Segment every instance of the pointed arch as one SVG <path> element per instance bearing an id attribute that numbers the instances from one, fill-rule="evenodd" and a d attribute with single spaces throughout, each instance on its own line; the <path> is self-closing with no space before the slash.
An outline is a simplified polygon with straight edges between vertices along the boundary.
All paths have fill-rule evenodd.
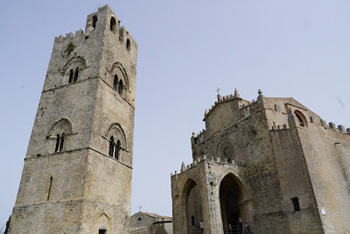
<path id="1" fill-rule="evenodd" d="M 102 213 L 96 217 L 95 225 L 97 225 L 93 228 L 96 230 L 92 233 L 110 233 L 112 229 L 111 223 L 111 219 L 106 213 Z"/>
<path id="2" fill-rule="evenodd" d="M 73 68 L 75 69 L 76 67 L 80 67 L 80 69 L 82 69 L 86 68 L 87 64 L 86 61 L 83 57 L 79 56 L 75 56 L 68 60 L 68 61 L 63 68 L 64 72 L 66 72 L 69 68 L 73 69 Z M 72 65 L 76 65 L 77 66 L 72 66 Z"/>
<path id="3" fill-rule="evenodd" d="M 50 147 L 50 151 L 54 149 L 54 152 L 60 152 L 64 150 L 65 148 L 65 140 L 67 136 L 73 133 L 72 130 L 72 125 L 70 121 L 66 118 L 61 118 L 59 121 L 55 122 L 51 128 L 49 130 L 47 135 L 47 139 L 52 139 L 52 143 Z M 53 140 L 55 140 L 55 143 L 53 143 Z"/>
<path id="4" fill-rule="evenodd" d="M 106 133 L 106 138 L 109 142 L 108 153 L 109 156 L 118 160 L 124 160 L 123 156 L 127 150 L 128 147 L 125 133 L 121 125 L 117 123 L 113 123 L 108 129 Z"/>
<path id="5" fill-rule="evenodd" d="M 119 80 L 123 80 L 124 85 L 125 89 L 129 90 L 129 82 L 128 75 L 125 69 L 121 63 L 119 62 L 114 62 L 109 69 L 109 72 L 112 74 L 113 78 L 115 74 L 121 74 L 119 75 L 118 76 Z"/>
<path id="6" fill-rule="evenodd" d="M 227 173 L 222 179 L 220 183 L 219 192 L 221 216 L 223 227 L 223 231 L 226 232 L 230 231 L 236 233 L 242 233 L 243 228 L 242 224 L 247 222 L 249 214 L 248 210 L 249 210 L 247 201 L 249 200 L 247 191 L 245 187 L 241 181 L 237 176 L 232 173 Z"/>
<path id="7" fill-rule="evenodd" d="M 182 192 L 182 204 L 185 204 L 185 211 L 183 219 L 184 218 L 183 222 L 186 230 L 185 233 L 200 233 L 200 228 L 198 225 L 201 220 L 203 220 L 202 202 L 201 195 L 201 191 L 200 187 L 196 181 L 189 177 L 184 185 Z"/>
<path id="8" fill-rule="evenodd" d="M 302 127 L 307 127 L 308 125 L 306 118 L 302 112 L 298 110 L 295 110 L 294 113 L 298 120 L 299 126 Z"/>
<path id="9" fill-rule="evenodd" d="M 108 139 L 112 136 L 113 136 L 115 141 L 116 143 L 119 139 L 122 147 L 127 148 L 126 134 L 125 133 L 122 127 L 119 123 L 115 123 L 111 124 L 106 133 L 106 138 Z"/>
<path id="10" fill-rule="evenodd" d="M 67 62 L 63 68 L 63 71 L 65 75 L 66 79 L 68 79 L 68 83 L 73 83 L 77 82 L 81 71 L 85 69 L 87 66 L 86 67 L 86 62 L 84 58 L 80 56 L 74 56 Z"/>
<path id="11" fill-rule="evenodd" d="M 47 136 L 53 136 L 57 134 L 57 131 L 59 131 L 59 133 L 64 132 L 66 134 L 71 134 L 73 133 L 72 128 L 72 124 L 70 120 L 66 118 L 61 118 L 60 120 L 56 121 L 53 125 L 49 130 Z"/>

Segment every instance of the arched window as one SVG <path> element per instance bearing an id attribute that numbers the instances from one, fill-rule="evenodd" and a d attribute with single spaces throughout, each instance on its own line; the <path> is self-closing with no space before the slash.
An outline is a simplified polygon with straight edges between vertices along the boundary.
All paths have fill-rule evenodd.
<path id="1" fill-rule="evenodd" d="M 108 155 L 113 158 L 114 158 L 118 160 L 123 160 L 127 159 L 124 156 L 127 151 L 127 146 L 126 141 L 125 134 L 121 126 L 117 123 L 113 123 L 108 130 L 106 134 L 106 139 L 110 140 L 109 141 Z"/>
<path id="2" fill-rule="evenodd" d="M 224 139 L 218 146 L 218 154 L 221 158 L 230 163 L 235 159 L 235 154 L 233 145 L 231 141 L 227 139 Z"/>
<path id="3" fill-rule="evenodd" d="M 78 79 L 79 72 L 79 68 L 78 66 L 75 70 L 74 77 L 74 81 L 75 83 Z"/>
<path id="4" fill-rule="evenodd" d="M 96 27 L 97 20 L 98 20 L 96 15 L 95 14 L 92 18 L 92 26 L 94 30 Z"/>
<path id="5" fill-rule="evenodd" d="M 116 21 L 114 17 L 111 17 L 110 24 L 110 29 L 111 31 L 115 31 L 116 25 Z"/>
<path id="6" fill-rule="evenodd" d="M 63 118 L 56 122 L 55 122 L 48 132 L 47 134 L 47 138 L 46 139 L 51 142 L 50 144 L 50 148 L 55 150 L 53 151 L 56 152 L 60 152 L 67 149 L 67 145 L 69 147 L 67 144 L 67 139 L 69 139 L 69 136 L 72 135 L 73 131 L 72 130 L 72 126 L 71 122 L 67 119 Z"/>
<path id="7" fill-rule="evenodd" d="M 109 156 L 113 157 L 114 151 L 114 137 L 112 136 L 110 137 L 109 148 Z"/>
<path id="8" fill-rule="evenodd" d="M 117 73 L 114 77 L 114 79 L 113 86 L 114 90 L 118 91 L 118 78 Z"/>
<path id="9" fill-rule="evenodd" d="M 298 120 L 300 127 L 307 127 L 307 122 L 305 117 L 300 111 L 296 110 L 294 113 L 296 116 Z"/>
<path id="10" fill-rule="evenodd" d="M 74 75 L 74 72 L 72 68 L 70 71 L 69 79 L 69 83 L 72 83 Z"/>
<path id="11" fill-rule="evenodd" d="M 130 46 L 131 44 L 129 39 L 127 39 L 126 44 L 126 49 L 129 50 L 130 50 Z"/>
<path id="12" fill-rule="evenodd" d="M 110 69 L 108 69 L 111 75 L 110 84 L 113 89 L 117 92 L 122 95 L 125 95 L 125 92 L 127 92 L 129 87 L 129 81 L 128 76 L 124 67 L 118 62 L 115 63 L 114 62 Z M 118 79 L 115 79 L 116 77 L 117 74 Z"/>
<path id="13" fill-rule="evenodd" d="M 123 89 L 124 87 L 123 82 L 124 81 L 120 80 L 118 86 L 118 93 L 121 95 L 123 95 Z"/>
<path id="14" fill-rule="evenodd" d="M 77 82 L 78 79 L 81 74 L 80 73 L 85 70 L 87 66 L 86 63 L 85 59 L 79 56 L 74 56 L 67 62 L 63 68 L 64 73 L 68 75 L 67 76 L 68 83 L 72 83 Z"/>

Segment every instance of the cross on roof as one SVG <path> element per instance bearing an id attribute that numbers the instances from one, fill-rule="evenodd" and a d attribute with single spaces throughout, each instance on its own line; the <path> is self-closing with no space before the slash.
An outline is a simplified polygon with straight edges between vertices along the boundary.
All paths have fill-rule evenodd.
<path id="1" fill-rule="evenodd" d="M 220 93 L 220 88 L 216 88 L 218 89 L 216 90 L 219 95 Z"/>

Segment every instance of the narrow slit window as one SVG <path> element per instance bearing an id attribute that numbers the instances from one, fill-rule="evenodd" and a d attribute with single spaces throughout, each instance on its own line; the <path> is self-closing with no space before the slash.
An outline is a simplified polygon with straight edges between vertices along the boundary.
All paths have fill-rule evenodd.
<path id="1" fill-rule="evenodd" d="M 119 76 L 115 75 L 114 78 L 113 86 L 114 90 L 118 90 L 118 77 Z"/>
<path id="2" fill-rule="evenodd" d="M 195 224 L 195 220 L 194 216 L 191 216 L 191 223 L 193 227 Z"/>
<path id="3" fill-rule="evenodd" d="M 127 39 L 126 44 L 126 49 L 129 50 L 130 50 L 130 48 L 131 44 L 129 39 Z"/>
<path id="4" fill-rule="evenodd" d="M 117 159 L 118 161 L 119 157 L 120 143 L 120 141 L 118 140 L 116 145 L 115 146 L 115 150 L 114 155 L 115 159 Z"/>
<path id="5" fill-rule="evenodd" d="M 118 86 L 118 93 L 121 95 L 123 95 L 123 86 L 124 88 L 123 82 L 124 81 L 120 80 Z"/>
<path id="6" fill-rule="evenodd" d="M 79 67 L 77 67 L 74 74 L 74 81 L 75 83 L 78 79 L 79 73 Z"/>
<path id="7" fill-rule="evenodd" d="M 47 199 L 47 201 L 49 201 L 51 193 L 52 184 L 53 180 L 53 177 L 50 177 L 49 186 L 48 194 Z"/>
<path id="8" fill-rule="evenodd" d="M 106 234 L 107 232 L 107 230 L 105 229 L 99 229 L 99 230 L 98 234 Z"/>
<path id="9" fill-rule="evenodd" d="M 58 152 L 59 151 L 60 143 L 60 136 L 58 133 L 57 136 L 56 141 L 55 152 Z"/>
<path id="10" fill-rule="evenodd" d="M 293 199 L 292 197 L 292 201 L 294 209 L 295 212 L 300 211 L 300 206 L 298 197 L 294 197 Z"/>
<path id="11" fill-rule="evenodd" d="M 96 15 L 95 14 L 92 18 L 92 26 L 94 30 L 96 28 L 96 24 L 98 19 Z"/>
<path id="12" fill-rule="evenodd" d="M 113 157 L 114 151 L 114 137 L 112 136 L 110 137 L 109 148 L 109 156 Z"/>
<path id="13" fill-rule="evenodd" d="M 64 141 L 65 133 L 62 133 L 62 135 L 60 139 L 59 146 L 59 151 L 62 151 L 64 145 Z"/>
<path id="14" fill-rule="evenodd" d="M 114 17 L 111 17 L 110 24 L 110 29 L 111 31 L 115 31 L 116 25 L 116 21 Z"/>
<path id="15" fill-rule="evenodd" d="M 74 75 L 74 73 L 73 69 L 70 70 L 69 83 L 72 83 Z"/>

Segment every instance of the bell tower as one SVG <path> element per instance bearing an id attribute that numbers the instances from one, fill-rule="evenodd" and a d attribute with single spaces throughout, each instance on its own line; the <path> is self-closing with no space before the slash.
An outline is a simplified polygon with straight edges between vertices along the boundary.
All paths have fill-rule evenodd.
<path id="1" fill-rule="evenodd" d="M 133 147 L 136 76 L 137 44 L 125 27 L 121 27 L 119 20 L 107 5 L 98 9 L 98 12 L 88 15 L 85 32 L 79 31 L 55 38 L 53 49 L 31 136 L 26 156 L 20 185 L 15 206 L 11 218 L 10 233 L 92 233 L 129 233 Z"/>

